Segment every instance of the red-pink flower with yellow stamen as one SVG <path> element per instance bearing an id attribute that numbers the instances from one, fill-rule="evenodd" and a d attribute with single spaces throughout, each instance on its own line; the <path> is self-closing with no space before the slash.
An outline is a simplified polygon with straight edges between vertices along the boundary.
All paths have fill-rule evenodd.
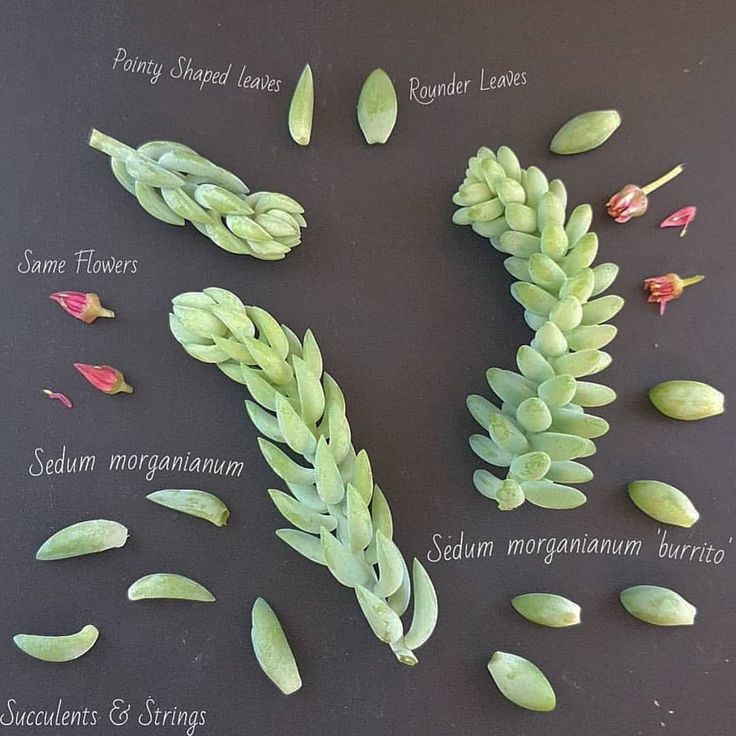
<path id="1" fill-rule="evenodd" d="M 75 363 L 74 366 L 85 378 L 89 383 L 102 392 L 108 394 L 116 394 L 121 392 L 128 393 L 132 393 L 134 388 L 125 382 L 123 374 L 118 370 L 110 366 Z"/>
<path id="2" fill-rule="evenodd" d="M 643 187 L 633 184 L 628 184 L 610 198 L 606 205 L 607 212 L 617 223 L 624 223 L 635 217 L 642 216 L 648 209 L 648 195 L 680 174 L 683 170 L 683 165 L 678 165 L 658 179 Z"/>
<path id="3" fill-rule="evenodd" d="M 659 276 L 647 278 L 644 282 L 644 288 L 650 292 L 646 302 L 653 303 L 659 303 L 660 307 L 659 311 L 660 315 L 663 315 L 668 302 L 680 297 L 686 287 L 697 283 L 706 278 L 702 275 L 698 275 L 682 279 L 678 274 L 672 273 Z"/>
<path id="4" fill-rule="evenodd" d="M 621 191 L 611 197 L 606 205 L 608 214 L 618 223 L 625 223 L 634 217 L 638 217 L 642 215 L 646 212 L 648 205 L 648 198 L 641 188 L 632 184 L 624 186 Z"/>
<path id="5" fill-rule="evenodd" d="M 63 291 L 51 294 L 50 298 L 55 301 L 69 314 L 77 319 L 89 324 L 99 317 L 114 318 L 115 314 L 113 311 L 102 307 L 98 295 L 94 293 L 85 293 L 73 291 Z"/>

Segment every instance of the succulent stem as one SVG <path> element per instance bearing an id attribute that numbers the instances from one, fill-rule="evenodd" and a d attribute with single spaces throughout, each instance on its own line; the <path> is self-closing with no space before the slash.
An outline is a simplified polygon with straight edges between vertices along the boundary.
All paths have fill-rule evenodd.
<path id="1" fill-rule="evenodd" d="M 684 169 L 684 165 L 680 164 L 675 167 L 654 181 L 641 188 L 644 193 L 648 195 L 678 176 Z"/>
<path id="2" fill-rule="evenodd" d="M 249 188 L 239 177 L 208 160 L 189 147 L 175 142 L 162 140 L 150 141 L 135 149 L 93 128 L 89 138 L 89 146 L 110 156 L 112 172 L 121 186 L 138 200 L 139 204 L 152 216 L 171 225 L 183 226 L 187 221 L 222 249 L 231 253 L 251 256 L 264 260 L 282 260 L 301 240 L 301 228 L 306 226 L 302 206 L 292 198 L 280 193 L 260 191 L 248 196 Z"/>
<path id="3" fill-rule="evenodd" d="M 135 152 L 134 149 L 119 141 L 93 128 L 90 133 L 89 144 L 92 147 L 114 158 L 124 159 L 130 154 Z"/>
<path id="4" fill-rule="evenodd" d="M 413 652 L 400 642 L 393 642 L 390 646 L 400 663 L 410 666 L 414 666 L 419 662 L 416 656 Z"/>
<path id="5" fill-rule="evenodd" d="M 706 277 L 703 275 L 696 275 L 681 279 L 681 284 L 683 288 L 692 285 L 696 284 L 702 281 Z"/>
<path id="6" fill-rule="evenodd" d="M 602 372 L 611 362 L 611 356 L 602 350 L 617 335 L 616 327 L 606 323 L 623 307 L 623 299 L 616 295 L 599 296 L 614 282 L 619 269 L 613 264 L 593 265 L 598 251 L 598 237 L 589 230 L 594 215 L 590 205 L 578 205 L 566 216 L 567 193 L 561 180 L 549 180 L 537 166 L 524 169 L 511 149 L 502 145 L 496 152 L 483 146 L 469 160 L 464 179 L 452 200 L 459 208 L 453 215 L 454 223 L 469 226 L 507 256 L 503 265 L 516 280 L 511 287 L 512 297 L 525 308 L 525 320 L 535 334 L 530 344 L 521 346 L 515 355 L 518 372 L 491 367 L 485 378 L 498 400 L 495 404 L 479 394 L 467 397 L 468 410 L 484 432 L 470 436 L 470 448 L 487 464 L 504 468 L 505 478 L 480 468 L 473 475 L 474 486 L 483 496 L 495 500 L 500 511 L 518 508 L 527 501 L 544 509 L 573 509 L 586 502 L 585 494 L 572 485 L 592 480 L 593 472 L 578 460 L 596 453 L 594 440 L 609 431 L 607 421 L 585 411 L 615 401 L 615 391 L 601 384 L 575 380 Z M 609 214 L 622 223 L 646 210 L 646 197 L 636 185 L 628 185 L 608 202 Z M 672 279 L 668 276 L 651 281 L 657 296 L 673 297 Z"/>

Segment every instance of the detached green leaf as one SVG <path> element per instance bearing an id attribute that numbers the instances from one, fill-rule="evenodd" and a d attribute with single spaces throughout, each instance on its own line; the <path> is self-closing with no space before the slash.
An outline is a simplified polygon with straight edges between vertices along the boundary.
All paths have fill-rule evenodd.
<path id="1" fill-rule="evenodd" d="M 302 682 L 295 659 L 278 618 L 267 602 L 263 598 L 259 598 L 255 601 L 252 611 L 252 620 L 251 637 L 253 649 L 261 669 L 284 694 L 292 694 L 301 688 Z"/>
<path id="2" fill-rule="evenodd" d="M 544 674 L 538 667 L 528 660 L 517 655 L 496 651 L 488 664 L 488 669 L 495 683 L 500 691 L 508 700 L 521 707 L 535 711 L 546 712 L 554 710 L 556 703 L 556 698 L 554 690 Z"/>
<path id="3" fill-rule="evenodd" d="M 392 132 L 397 119 L 398 107 L 397 97 L 392 81 L 385 71 L 379 68 L 373 71 L 368 77 L 362 86 L 358 102 L 358 121 L 367 144 L 386 143 Z"/>
<path id="4" fill-rule="evenodd" d="M 312 71 L 310 65 L 306 64 L 299 79 L 293 94 L 289 111 L 289 129 L 291 137 L 297 144 L 305 146 L 310 143 L 313 119 L 314 97 L 314 89 Z"/>

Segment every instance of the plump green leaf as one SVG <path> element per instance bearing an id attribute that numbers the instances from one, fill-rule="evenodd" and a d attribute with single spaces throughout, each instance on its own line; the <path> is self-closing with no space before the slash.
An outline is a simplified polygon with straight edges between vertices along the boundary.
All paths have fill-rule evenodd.
<path id="1" fill-rule="evenodd" d="M 529 660 L 513 654 L 497 651 L 493 655 L 488 664 L 488 669 L 495 683 L 500 691 L 508 700 L 521 707 L 535 711 L 547 712 L 554 710 L 556 703 L 556 698 L 553 688 L 541 670 Z"/>
<path id="2" fill-rule="evenodd" d="M 398 109 L 398 102 L 393 84 L 386 72 L 379 68 L 374 70 L 365 81 L 361 89 L 358 101 L 358 122 L 368 144 L 382 144 L 386 143 L 394 128 L 397 119 Z"/>

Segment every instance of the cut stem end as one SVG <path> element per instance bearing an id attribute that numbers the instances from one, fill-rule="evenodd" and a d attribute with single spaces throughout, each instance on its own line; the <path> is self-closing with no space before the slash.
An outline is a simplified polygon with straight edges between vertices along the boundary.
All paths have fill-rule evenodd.
<path id="1" fill-rule="evenodd" d="M 400 663 L 410 666 L 413 666 L 417 664 L 418 660 L 416 656 L 412 651 L 402 644 L 398 643 L 391 643 L 391 648 Z"/>
<path id="2" fill-rule="evenodd" d="M 90 133 L 89 140 L 89 145 L 93 148 L 102 152 L 114 158 L 125 159 L 130 153 L 134 152 L 134 149 L 99 131 L 93 128 Z"/>

